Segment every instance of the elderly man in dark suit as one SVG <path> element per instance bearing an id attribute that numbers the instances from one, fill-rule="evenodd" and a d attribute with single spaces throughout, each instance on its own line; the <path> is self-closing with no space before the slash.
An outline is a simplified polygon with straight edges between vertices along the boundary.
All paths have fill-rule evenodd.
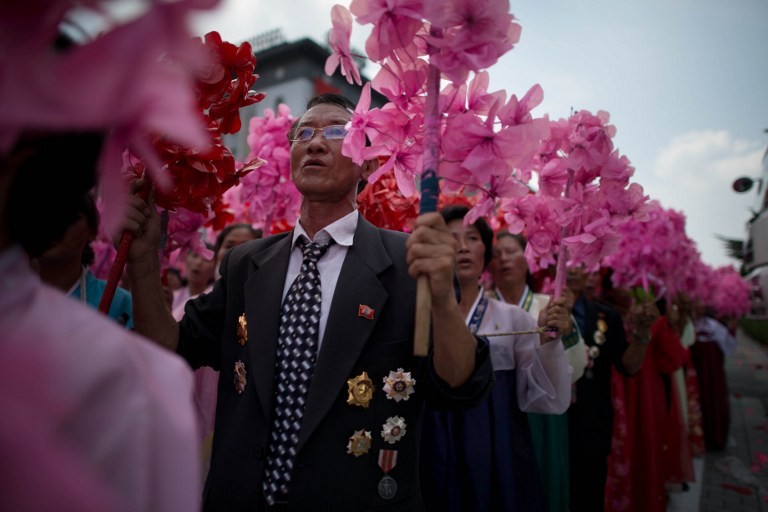
<path id="1" fill-rule="evenodd" d="M 472 335 L 460 314 L 453 286 L 455 242 L 439 213 L 420 215 L 410 236 L 376 228 L 359 215 L 355 205 L 358 187 L 377 168 L 375 159 L 357 165 L 342 153 L 342 142 L 354 105 L 341 96 L 325 95 L 309 101 L 307 111 L 290 130 L 292 179 L 303 197 L 299 221 L 294 231 L 246 243 L 232 250 L 221 264 L 221 277 L 211 293 L 189 302 L 182 322 L 174 323 L 163 304 L 156 251 L 159 227 L 155 209 L 136 195 L 125 226 L 137 236 L 130 250 L 128 269 L 133 288 L 136 330 L 184 356 L 194 368 L 207 365 L 221 371 L 211 467 L 203 496 L 203 509 L 212 511 L 295 510 L 423 510 L 418 482 L 418 435 L 424 401 L 446 408 L 468 407 L 478 402 L 491 387 L 492 374 L 487 341 Z M 428 357 L 414 357 L 412 340 L 415 304 L 415 276 L 428 275 L 432 304 L 432 344 Z"/>

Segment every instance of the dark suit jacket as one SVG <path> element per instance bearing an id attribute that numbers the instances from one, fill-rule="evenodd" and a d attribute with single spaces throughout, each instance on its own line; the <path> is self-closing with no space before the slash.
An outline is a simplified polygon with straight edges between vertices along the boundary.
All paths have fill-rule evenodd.
<path id="1" fill-rule="evenodd" d="M 407 274 L 404 234 L 378 229 L 360 217 L 352 246 L 348 250 L 335 291 L 304 414 L 289 497 L 290 510 L 422 510 L 418 478 L 418 444 L 421 413 L 425 399 L 439 407 L 455 408 L 472 406 L 485 396 L 493 380 L 487 342 L 479 338 L 475 374 L 465 386 L 451 390 L 435 373 L 431 357 L 417 358 L 412 355 L 412 339 L 415 304 L 415 281 Z M 261 491 L 273 406 L 273 384 L 282 292 L 288 265 L 291 236 L 289 232 L 244 244 L 232 250 L 222 264 L 222 277 L 209 294 L 188 303 L 185 318 L 181 321 L 179 351 L 195 368 L 206 364 L 221 371 L 211 468 L 204 492 L 204 510 L 226 511 L 259 510 L 264 505 Z M 389 400 L 382 389 L 384 377 L 401 368 L 416 377 L 415 393 L 406 401 Z M 347 404 L 348 380 L 366 371 L 377 389 L 368 409 Z M 399 487 L 393 500 L 383 500 L 378 493 L 378 483 L 384 475 L 378 464 L 379 449 L 397 449 L 397 463 L 389 473 Z M 357 430 L 368 430 L 373 438 L 371 451 L 358 457 L 346 453 L 349 439 Z M 406 435 L 393 445 L 386 443 L 380 433 L 385 422 L 396 415 L 406 421 Z M 237 395 L 233 381 L 235 361 L 242 361 L 248 374 L 244 393 Z M 244 347 L 236 339 L 237 319 L 242 313 L 246 314 L 248 335 Z M 371 307 L 375 313 L 372 320 L 358 314 L 360 304 Z"/>
<path id="2" fill-rule="evenodd" d="M 588 347 L 598 346 L 601 354 L 593 360 L 593 366 L 586 371 L 584 376 L 576 382 L 575 401 L 568 410 L 571 445 L 582 449 L 598 451 L 607 455 L 610 451 L 613 421 L 613 406 L 611 400 L 611 370 L 612 366 L 624 373 L 622 357 L 628 345 L 622 318 L 611 306 L 583 299 L 585 314 L 580 328 L 583 339 Z M 595 334 L 598 329 L 598 321 L 601 317 L 606 323 L 605 342 L 601 345 L 596 342 Z"/>

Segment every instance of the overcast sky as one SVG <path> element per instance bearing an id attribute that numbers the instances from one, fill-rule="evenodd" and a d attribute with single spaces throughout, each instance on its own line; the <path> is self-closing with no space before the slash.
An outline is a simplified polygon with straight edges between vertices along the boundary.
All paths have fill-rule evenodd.
<path id="1" fill-rule="evenodd" d="M 617 129 L 614 145 L 631 160 L 636 170 L 634 180 L 665 207 L 686 213 L 688 235 L 696 241 L 706 263 L 716 266 L 736 263 L 727 257 L 716 234 L 732 238 L 745 238 L 745 225 L 756 202 L 755 190 L 739 195 L 731 190 L 731 181 L 740 176 L 760 177 L 763 156 L 768 142 L 768 70 L 768 3 L 764 0 L 574 0 L 511 2 L 511 10 L 523 28 L 520 43 L 489 70 L 492 90 L 503 89 L 520 97 L 536 82 L 543 87 L 545 100 L 534 112 L 555 119 L 569 116 L 571 109 L 606 110 Z M 310 0 L 276 2 L 263 0 L 224 0 L 219 10 L 205 13 L 195 20 L 194 29 L 201 35 L 213 29 L 234 44 L 271 29 L 280 28 L 289 42 L 308 36 L 324 44 L 330 25 L 330 9 L 335 2 L 349 7 L 349 2 Z M 353 25 L 352 47 L 363 48 L 371 26 Z M 373 70 L 370 66 L 363 71 L 371 78 Z"/>

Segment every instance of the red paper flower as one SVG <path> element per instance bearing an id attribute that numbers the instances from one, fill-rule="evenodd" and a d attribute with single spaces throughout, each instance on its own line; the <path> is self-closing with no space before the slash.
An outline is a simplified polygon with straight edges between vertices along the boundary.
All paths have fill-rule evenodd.
<path id="1" fill-rule="evenodd" d="M 249 90 L 259 75 L 254 75 L 256 60 L 249 43 L 245 42 L 238 46 L 223 41 L 217 32 L 210 32 L 205 35 L 203 43 L 210 56 L 209 65 L 197 73 L 200 109 L 212 119 L 219 121 L 219 133 L 236 133 L 242 128 L 238 109 L 261 101 L 266 95 Z"/>

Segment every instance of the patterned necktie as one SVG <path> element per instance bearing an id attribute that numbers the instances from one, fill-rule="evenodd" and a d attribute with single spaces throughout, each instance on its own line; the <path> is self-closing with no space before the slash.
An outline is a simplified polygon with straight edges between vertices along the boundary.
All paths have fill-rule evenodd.
<path id="1" fill-rule="evenodd" d="M 274 421 L 272 426 L 263 488 L 265 499 L 272 506 L 278 497 L 287 495 L 305 405 L 316 360 L 321 306 L 321 289 L 317 261 L 326 251 L 333 240 L 325 244 L 311 243 L 303 236 L 297 240 L 303 251 L 303 261 L 299 274 L 290 287 L 282 305 L 281 320 L 278 339 Z"/>

